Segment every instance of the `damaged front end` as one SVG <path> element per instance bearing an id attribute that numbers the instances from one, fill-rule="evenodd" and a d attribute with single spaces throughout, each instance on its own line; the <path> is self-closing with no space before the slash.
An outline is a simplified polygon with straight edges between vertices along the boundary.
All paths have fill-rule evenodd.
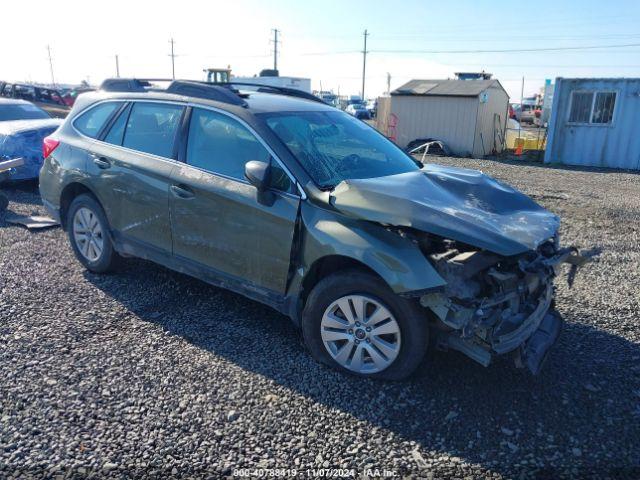
<path id="1" fill-rule="evenodd" d="M 439 321 L 438 343 L 441 348 L 450 348 L 463 352 L 486 367 L 494 356 L 513 352 L 517 366 L 526 367 L 535 375 L 539 372 L 549 350 L 557 340 L 562 326 L 562 318 L 553 310 L 554 296 L 553 281 L 562 263 L 571 263 L 574 269 L 587 261 L 572 248 L 559 248 L 557 237 L 540 245 L 537 249 L 518 255 L 506 257 L 450 241 L 421 240 L 423 250 L 447 284 L 441 291 L 429 292 L 420 297 L 420 304 L 430 309 Z"/>
<path id="2" fill-rule="evenodd" d="M 568 278 L 571 283 L 576 268 L 588 261 L 572 248 L 560 248 L 558 234 L 560 219 L 521 192 L 478 171 L 435 165 L 426 165 L 421 170 L 384 177 L 343 181 L 331 194 L 331 203 L 345 215 L 378 223 L 412 241 L 428 259 L 443 281 L 427 291 L 402 293 L 419 298 L 421 304 L 432 311 L 439 345 L 461 351 L 486 366 L 497 355 L 512 353 L 518 365 L 527 367 L 535 374 L 539 372 L 548 351 L 558 338 L 563 322 L 554 309 L 554 279 L 562 262 L 573 264 Z"/>

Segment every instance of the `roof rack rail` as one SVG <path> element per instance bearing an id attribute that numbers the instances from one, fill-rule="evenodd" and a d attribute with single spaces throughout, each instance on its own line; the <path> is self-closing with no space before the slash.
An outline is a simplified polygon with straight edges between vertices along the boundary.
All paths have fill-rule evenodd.
<path id="1" fill-rule="evenodd" d="M 142 92 L 147 91 L 153 86 L 151 82 L 156 82 L 160 81 L 165 82 L 172 82 L 172 79 L 154 78 L 107 78 L 102 83 L 99 88 L 104 91 L 119 92 Z"/>
<path id="2" fill-rule="evenodd" d="M 250 87 L 255 88 L 257 92 L 273 93 L 300 98 L 325 104 L 319 97 L 303 91 L 286 87 L 266 85 L 258 83 L 246 82 L 236 82 L 232 81 L 225 83 L 207 83 L 210 85 L 226 86 L 228 88 L 237 90 L 237 87 Z"/>
<path id="3" fill-rule="evenodd" d="M 166 90 L 167 93 L 172 93 L 180 95 L 188 96 L 207 99 L 231 104 L 246 107 L 248 103 L 243 99 L 234 91 L 220 86 L 204 82 L 177 80 L 172 82 Z"/>
<path id="4" fill-rule="evenodd" d="M 220 86 L 193 80 L 177 80 L 161 78 L 110 78 L 104 80 L 99 88 L 104 91 L 117 92 L 137 92 L 160 91 L 173 94 L 200 98 L 246 107 L 247 103 L 234 90 Z M 171 82 L 166 89 L 156 88 L 152 82 Z"/>
<path id="5" fill-rule="evenodd" d="M 239 90 L 245 86 L 258 92 L 272 93 L 304 99 L 325 104 L 321 99 L 309 93 L 300 90 L 284 87 L 245 82 L 234 82 L 218 83 L 193 80 L 177 80 L 161 78 L 108 78 L 103 81 L 100 87 L 102 91 L 119 92 L 137 92 L 160 91 L 173 94 L 207 99 L 244 107 L 248 105 Z M 153 82 L 170 82 L 169 86 L 165 89 L 154 87 Z"/>

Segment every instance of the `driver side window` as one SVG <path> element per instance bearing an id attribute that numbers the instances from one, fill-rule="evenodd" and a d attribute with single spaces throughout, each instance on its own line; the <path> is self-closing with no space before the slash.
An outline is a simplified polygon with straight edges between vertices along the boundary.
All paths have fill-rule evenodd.
<path id="1" fill-rule="evenodd" d="M 284 171 L 271 157 L 270 153 L 254 135 L 238 121 L 226 115 L 206 109 L 194 108 L 191 116 L 187 146 L 186 163 L 213 173 L 239 180 L 246 181 L 244 173 L 246 163 L 253 160 L 271 163 L 271 176 L 273 188 L 287 192 L 291 191 L 291 181 Z"/>

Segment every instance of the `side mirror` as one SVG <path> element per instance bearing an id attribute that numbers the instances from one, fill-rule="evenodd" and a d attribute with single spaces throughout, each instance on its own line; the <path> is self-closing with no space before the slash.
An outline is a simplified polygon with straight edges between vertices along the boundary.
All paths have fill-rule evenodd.
<path id="1" fill-rule="evenodd" d="M 271 168 L 269 163 L 258 161 L 250 161 L 245 164 L 245 175 L 248 180 L 257 190 L 257 201 L 261 204 L 268 206 L 272 206 L 275 200 L 275 196 L 272 191 L 268 190 L 271 184 Z"/>
<path id="2" fill-rule="evenodd" d="M 260 192 L 267 190 L 270 184 L 270 165 L 265 162 L 252 160 L 246 163 L 245 166 L 245 175 L 249 182 Z"/>

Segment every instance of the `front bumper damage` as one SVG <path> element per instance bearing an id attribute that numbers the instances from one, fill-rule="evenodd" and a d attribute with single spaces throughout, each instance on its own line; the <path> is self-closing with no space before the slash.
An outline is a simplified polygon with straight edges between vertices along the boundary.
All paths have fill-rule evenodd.
<path id="1" fill-rule="evenodd" d="M 570 280 L 577 269 L 589 260 L 572 248 L 559 249 L 555 239 L 540 246 L 537 250 L 513 257 L 504 257 L 485 251 L 450 248 L 430 256 L 431 261 L 447 283 L 443 290 L 424 294 L 420 298 L 421 305 L 430 309 L 436 318 L 437 343 L 440 348 L 458 350 L 487 367 L 497 355 L 513 354 L 516 366 L 528 368 L 534 375 L 540 372 L 547 354 L 559 337 L 562 326 L 562 318 L 554 309 L 554 279 L 563 263 L 571 264 Z"/>

